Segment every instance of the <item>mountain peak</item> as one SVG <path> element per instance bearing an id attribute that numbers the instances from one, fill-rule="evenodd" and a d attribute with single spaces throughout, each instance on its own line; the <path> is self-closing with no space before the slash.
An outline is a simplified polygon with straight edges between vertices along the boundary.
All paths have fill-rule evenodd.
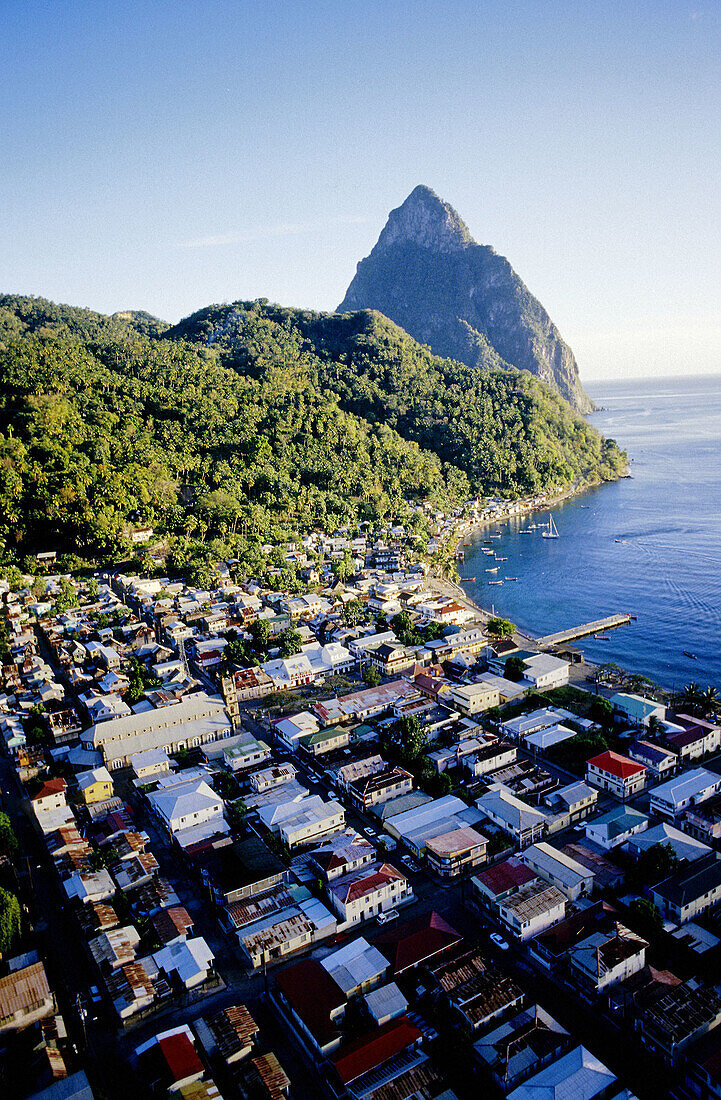
<path id="1" fill-rule="evenodd" d="M 477 245 L 457 212 L 426 186 L 418 185 L 398 208 L 392 210 L 373 250 L 357 266 L 356 273 L 339 308 L 340 312 L 374 309 L 383 314 L 438 355 L 483 368 L 514 368 L 528 371 L 557 389 L 576 410 L 588 413 L 594 406 L 581 387 L 576 360 L 540 302 L 529 291 L 507 260 L 488 245 Z"/>
<path id="2" fill-rule="evenodd" d="M 412 243 L 430 250 L 444 252 L 460 250 L 473 243 L 469 230 L 456 211 L 430 188 L 424 185 L 418 185 L 398 208 L 392 210 L 375 248 L 382 251 L 398 243 Z"/>

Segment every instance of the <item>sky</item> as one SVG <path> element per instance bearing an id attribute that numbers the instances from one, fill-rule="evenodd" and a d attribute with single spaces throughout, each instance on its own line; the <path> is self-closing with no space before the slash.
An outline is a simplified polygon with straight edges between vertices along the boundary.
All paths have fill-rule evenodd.
<path id="1" fill-rule="evenodd" d="M 418 183 L 427 184 L 456 208 L 476 239 L 504 254 L 545 307 L 576 354 L 583 380 L 721 371 L 721 185 L 721 2 L 496 0 L 124 0 L 0 0 L 0 291 L 33 294 L 106 312 L 135 307 L 174 321 L 209 303 L 263 297 L 291 306 L 333 310 L 342 299 L 359 260 L 370 252 L 388 215 Z"/>

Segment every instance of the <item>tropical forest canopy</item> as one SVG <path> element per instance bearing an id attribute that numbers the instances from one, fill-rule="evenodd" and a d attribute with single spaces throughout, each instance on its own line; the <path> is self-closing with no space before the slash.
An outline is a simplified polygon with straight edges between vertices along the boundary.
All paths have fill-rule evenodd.
<path id="1" fill-rule="evenodd" d="M 324 314 L 282 308 L 260 301 L 207 307 L 172 328 L 145 313 L 129 312 L 107 316 L 31 298 L 7 296 L 0 298 L 0 551 L 5 564 L 49 548 L 90 560 L 117 558 L 127 551 L 126 529 L 147 525 L 170 542 L 201 538 L 220 553 L 252 557 L 253 547 L 312 530 L 388 521 L 420 523 L 412 505 L 426 500 L 446 509 L 473 493 L 513 496 L 573 483 L 614 478 L 624 471 L 625 459 L 612 440 L 604 440 L 555 393 L 523 371 L 479 370 L 438 358 L 378 313 Z"/>

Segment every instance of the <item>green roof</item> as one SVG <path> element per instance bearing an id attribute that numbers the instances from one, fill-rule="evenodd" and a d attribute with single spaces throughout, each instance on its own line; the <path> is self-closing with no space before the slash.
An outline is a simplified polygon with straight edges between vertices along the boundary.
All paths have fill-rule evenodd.
<path id="1" fill-rule="evenodd" d="M 304 746 L 312 747 L 317 745 L 344 735 L 349 738 L 349 731 L 340 727 L 331 727 L 305 736 L 300 739 Z"/>

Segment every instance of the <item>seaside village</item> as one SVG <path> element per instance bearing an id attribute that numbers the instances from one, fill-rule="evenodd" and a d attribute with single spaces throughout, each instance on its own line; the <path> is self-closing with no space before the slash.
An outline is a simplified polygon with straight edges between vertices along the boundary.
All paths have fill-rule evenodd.
<path id="1" fill-rule="evenodd" d="M 327 1097 L 339 1100 L 447 1100 L 473 1096 L 522 1100 L 721 1096 L 721 726 L 711 719 L 672 711 L 663 697 L 621 690 L 584 663 L 580 648 L 527 649 L 513 631 L 435 585 L 422 564 L 408 566 L 401 536 L 380 543 L 339 535 L 284 548 L 310 587 L 305 595 L 279 593 L 221 563 L 206 591 L 175 580 L 106 573 L 80 582 L 56 575 L 2 595 L 7 635 L 0 702 L 2 816 L 0 820 L 0 1066 L 3 1096 L 88 1099 L 127 1094 L 191 1099 Z M 350 563 L 342 580 L 332 566 L 340 557 Z"/>

